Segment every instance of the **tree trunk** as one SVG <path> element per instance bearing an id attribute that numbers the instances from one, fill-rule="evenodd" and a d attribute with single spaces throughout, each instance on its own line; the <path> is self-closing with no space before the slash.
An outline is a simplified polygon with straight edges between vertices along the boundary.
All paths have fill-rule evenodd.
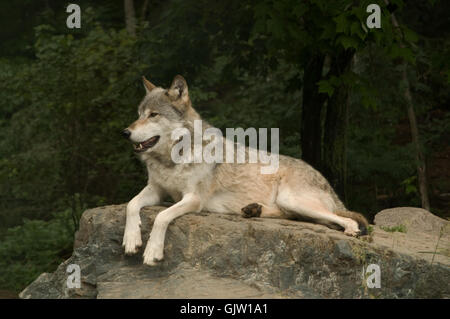
<path id="1" fill-rule="evenodd" d="M 415 147 L 415 155 L 417 170 L 418 177 L 419 187 L 421 198 L 422 208 L 430 211 L 430 204 L 428 194 L 428 184 L 426 174 L 426 168 L 425 157 L 421 146 L 415 112 L 410 87 L 410 83 L 407 76 L 407 62 L 403 60 L 402 75 L 402 79 L 404 83 L 405 87 L 403 94 L 404 94 L 411 133 L 412 138 L 412 142 Z M 401 32 L 399 26 L 399 25 L 394 13 L 392 13 L 391 17 L 394 28 L 399 32 Z M 389 4 L 389 0 L 385 0 L 385 4 Z M 400 47 L 404 47 L 404 43 L 400 43 Z"/>
<path id="2" fill-rule="evenodd" d="M 347 84 L 343 84 L 335 89 L 327 104 L 324 131 L 322 172 L 341 199 L 346 203 L 347 173 L 347 136 L 348 118 L 349 88 Z M 340 76 L 350 69 L 354 54 L 354 50 L 345 50 L 333 57 L 333 59 L 330 71 L 330 75 Z"/>
<path id="3" fill-rule="evenodd" d="M 322 144 L 322 136 L 321 113 L 326 99 L 326 95 L 318 92 L 317 82 L 321 80 L 325 56 L 318 54 L 312 56 L 304 71 L 303 84 L 303 99 L 302 106 L 301 129 L 301 139 L 302 159 L 320 171 L 321 168 Z"/>
<path id="4" fill-rule="evenodd" d="M 414 107 L 410 90 L 409 82 L 407 76 L 407 65 L 408 64 L 404 63 L 402 74 L 402 78 L 405 84 L 405 90 L 404 95 L 407 106 L 407 110 L 410 126 L 411 131 L 412 141 L 415 147 L 415 155 L 419 185 L 422 207 L 423 208 L 429 211 L 430 209 L 430 204 L 428 194 L 428 186 L 426 174 L 426 166 L 424 154 L 423 154 L 419 138 L 419 134 Z"/>
<path id="5" fill-rule="evenodd" d="M 128 32 L 132 37 L 136 36 L 136 18 L 135 13 L 134 4 L 133 0 L 124 0 L 125 20 L 126 24 L 126 28 Z"/>
<path id="6" fill-rule="evenodd" d="M 145 0 L 142 6 L 141 13 L 141 20 L 144 21 L 146 17 L 148 5 L 149 0 Z"/>

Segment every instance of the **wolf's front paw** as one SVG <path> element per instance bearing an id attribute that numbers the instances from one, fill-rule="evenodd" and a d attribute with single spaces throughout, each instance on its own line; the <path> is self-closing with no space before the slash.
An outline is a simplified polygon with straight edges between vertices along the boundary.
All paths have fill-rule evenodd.
<path id="1" fill-rule="evenodd" d="M 251 203 L 253 204 L 250 204 L 241 209 L 242 215 L 245 218 L 258 217 L 261 215 L 262 207 L 261 205 L 256 203 Z"/>
<path id="2" fill-rule="evenodd" d="M 159 245 L 156 245 L 149 242 L 144 252 L 143 256 L 144 260 L 143 263 L 147 265 L 152 266 L 156 265 L 158 261 L 162 261 L 164 256 L 163 255 L 163 246 Z"/>
<path id="3" fill-rule="evenodd" d="M 139 249 L 142 245 L 141 234 L 139 226 L 138 226 L 133 229 L 130 227 L 126 227 L 123 239 L 123 243 L 122 245 L 125 249 L 125 254 L 129 255 L 137 253 Z"/>

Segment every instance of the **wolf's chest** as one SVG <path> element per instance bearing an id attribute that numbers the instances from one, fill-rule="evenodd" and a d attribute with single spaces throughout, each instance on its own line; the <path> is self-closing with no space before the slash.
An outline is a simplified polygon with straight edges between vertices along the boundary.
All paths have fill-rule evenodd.
<path id="1" fill-rule="evenodd" d="M 205 188 L 210 183 L 211 177 L 211 169 L 209 166 L 200 164 L 197 165 L 193 164 L 180 164 L 178 165 L 174 165 L 170 167 L 155 165 L 147 165 L 149 177 L 151 181 L 159 186 L 175 200 L 180 200 L 183 194 L 200 191 L 201 188 Z"/>

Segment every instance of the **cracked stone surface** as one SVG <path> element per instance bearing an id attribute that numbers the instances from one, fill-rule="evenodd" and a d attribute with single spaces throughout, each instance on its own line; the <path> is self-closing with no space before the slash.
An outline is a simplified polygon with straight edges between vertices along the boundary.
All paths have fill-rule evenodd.
<path id="1" fill-rule="evenodd" d="M 395 208 L 383 211 L 376 215 L 371 241 L 349 237 L 338 231 L 319 225 L 297 221 L 255 218 L 247 219 L 238 215 L 199 213 L 183 215 L 169 226 L 166 237 L 164 260 L 155 267 L 142 265 L 143 246 L 135 256 L 125 256 L 121 246 L 125 222 L 126 204 L 95 208 L 85 211 L 80 222 L 80 228 L 76 235 L 73 254 L 52 273 L 43 273 L 20 294 L 20 298 L 450 298 L 450 292 L 450 235 L 449 222 L 439 218 L 424 210 L 413 208 Z M 149 207 L 141 210 L 142 236 L 144 247 L 155 217 L 164 207 Z M 381 273 L 381 288 L 369 288 L 362 271 L 370 264 L 379 264 Z M 81 288 L 67 288 L 68 264 L 79 264 L 81 271 Z M 406 225 L 407 233 L 386 232 L 380 227 L 392 227 Z"/>

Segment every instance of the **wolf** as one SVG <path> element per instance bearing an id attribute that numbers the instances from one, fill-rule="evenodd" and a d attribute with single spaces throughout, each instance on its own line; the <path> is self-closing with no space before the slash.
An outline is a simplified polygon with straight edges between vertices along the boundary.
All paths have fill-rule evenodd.
<path id="1" fill-rule="evenodd" d="M 160 204 L 166 196 L 170 196 L 176 203 L 162 211 L 156 217 L 143 256 L 143 263 L 152 266 L 163 260 L 164 245 L 166 230 L 173 220 L 187 213 L 205 210 L 212 213 L 230 213 L 241 214 L 245 217 L 300 219 L 326 225 L 331 228 L 343 230 L 348 236 L 357 236 L 366 234 L 368 224 L 366 219 L 360 214 L 347 210 L 325 178 L 316 170 L 302 160 L 280 155 L 278 171 L 270 174 L 261 174 L 260 167 L 262 163 L 187 163 L 177 164 L 172 160 L 171 150 L 178 141 L 173 139 L 172 132 L 177 129 L 185 128 L 192 132 L 194 120 L 202 120 L 192 105 L 186 80 L 182 76 L 176 75 L 168 89 L 156 86 L 144 77 L 142 79 L 146 94 L 138 108 L 139 118 L 121 133 L 132 143 L 134 151 L 146 167 L 148 175 L 147 185 L 126 206 L 126 223 L 123 238 L 123 246 L 126 254 L 136 254 L 142 245 L 140 211 L 142 207 Z M 225 147 L 234 147 L 234 142 L 224 138 Z M 211 126 L 204 121 L 203 130 Z"/>

